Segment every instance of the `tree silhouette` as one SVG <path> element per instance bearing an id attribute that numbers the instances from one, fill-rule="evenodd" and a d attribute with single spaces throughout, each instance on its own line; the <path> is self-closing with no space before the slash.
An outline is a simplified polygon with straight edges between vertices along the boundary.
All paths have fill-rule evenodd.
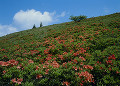
<path id="1" fill-rule="evenodd" d="M 40 26 L 41 28 L 43 26 L 41 21 Z"/>
<path id="2" fill-rule="evenodd" d="M 35 24 L 34 24 L 32 29 L 36 28 Z"/>

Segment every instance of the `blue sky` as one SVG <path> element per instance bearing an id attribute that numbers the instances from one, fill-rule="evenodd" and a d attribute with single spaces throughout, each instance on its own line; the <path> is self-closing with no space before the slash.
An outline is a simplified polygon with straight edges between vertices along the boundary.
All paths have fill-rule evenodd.
<path id="1" fill-rule="evenodd" d="M 41 21 L 42 22 L 44 26 L 50 25 L 53 24 L 61 23 L 66 22 L 70 22 L 69 18 L 72 14 L 74 16 L 85 15 L 89 17 L 93 17 L 106 15 L 118 12 L 120 12 L 120 0 L 0 0 L 0 36 L 1 36 L 15 32 L 22 31 L 22 30 L 31 29 L 34 23 L 38 28 Z"/>

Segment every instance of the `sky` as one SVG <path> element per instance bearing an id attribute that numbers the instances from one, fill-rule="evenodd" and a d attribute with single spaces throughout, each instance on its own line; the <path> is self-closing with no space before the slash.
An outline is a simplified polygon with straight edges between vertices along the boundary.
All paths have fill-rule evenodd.
<path id="1" fill-rule="evenodd" d="M 36 27 L 39 27 L 41 22 L 42 22 L 43 26 L 45 26 L 62 23 L 66 22 L 70 22 L 72 20 L 69 20 L 70 16 L 73 15 L 73 16 L 86 15 L 88 18 L 93 17 L 102 16 L 115 13 L 118 12 L 120 12 L 120 0 L 0 0 L 0 37 L 8 34 L 25 30 L 30 29 L 32 28 L 35 23 Z"/>

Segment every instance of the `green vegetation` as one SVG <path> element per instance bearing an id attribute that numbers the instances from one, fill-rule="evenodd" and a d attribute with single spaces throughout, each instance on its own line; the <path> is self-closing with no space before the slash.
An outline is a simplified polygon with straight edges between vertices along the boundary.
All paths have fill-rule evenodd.
<path id="1" fill-rule="evenodd" d="M 41 28 L 43 25 L 41 21 L 40 26 Z"/>
<path id="2" fill-rule="evenodd" d="M 84 19 L 79 22 L 67 22 L 65 23 L 52 25 L 48 26 L 40 27 L 36 29 L 27 30 L 7 35 L 7 36 L 0 37 L 0 85 L 5 86 L 95 86 L 119 86 L 120 80 L 120 68 L 119 70 L 120 64 L 120 13 L 116 13 L 109 15 L 90 18 Z"/>
<path id="3" fill-rule="evenodd" d="M 75 21 L 76 22 L 80 22 L 82 20 L 87 18 L 87 16 L 82 15 L 80 16 L 70 16 L 70 18 L 68 19 Z"/>
<path id="4" fill-rule="evenodd" d="M 32 30 L 33 29 L 37 28 L 36 27 L 34 23 Z"/>

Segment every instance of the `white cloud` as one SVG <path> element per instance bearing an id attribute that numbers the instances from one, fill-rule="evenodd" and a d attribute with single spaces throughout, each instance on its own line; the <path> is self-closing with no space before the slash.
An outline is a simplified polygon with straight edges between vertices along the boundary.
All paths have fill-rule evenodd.
<path id="1" fill-rule="evenodd" d="M 66 13 L 65 10 L 64 12 L 62 12 L 59 16 L 58 14 L 56 18 L 63 17 L 67 14 Z"/>
<path id="2" fill-rule="evenodd" d="M 12 33 L 17 32 L 17 29 L 14 27 L 10 25 L 0 25 L 0 36 L 2 36 Z"/>
<path id="3" fill-rule="evenodd" d="M 63 12 L 62 12 L 60 16 L 63 17 L 67 14 L 66 13 L 65 11 Z"/>
<path id="4" fill-rule="evenodd" d="M 36 27 L 39 27 L 41 22 L 42 22 L 43 26 L 49 25 L 51 24 L 60 23 L 60 19 L 66 15 L 66 12 L 64 12 L 66 11 L 62 12 L 59 16 L 55 11 L 51 13 L 50 12 L 46 12 L 46 11 L 42 13 L 39 11 L 37 11 L 33 9 L 29 10 L 27 10 L 25 11 L 21 10 L 15 14 L 13 18 L 13 22 L 9 25 L 0 25 L 0 36 L 6 35 L 12 33 L 28 29 L 31 29 L 35 23 Z"/>
<path id="5" fill-rule="evenodd" d="M 13 19 L 15 24 L 23 28 L 28 29 L 33 28 L 31 27 L 35 24 L 37 26 L 41 25 L 40 24 L 41 21 L 44 26 L 45 26 L 53 22 L 53 18 L 52 17 L 56 14 L 54 13 L 44 12 L 43 14 L 39 11 L 37 11 L 33 9 L 31 10 L 24 11 L 22 10 L 20 11 L 15 14 Z"/>

